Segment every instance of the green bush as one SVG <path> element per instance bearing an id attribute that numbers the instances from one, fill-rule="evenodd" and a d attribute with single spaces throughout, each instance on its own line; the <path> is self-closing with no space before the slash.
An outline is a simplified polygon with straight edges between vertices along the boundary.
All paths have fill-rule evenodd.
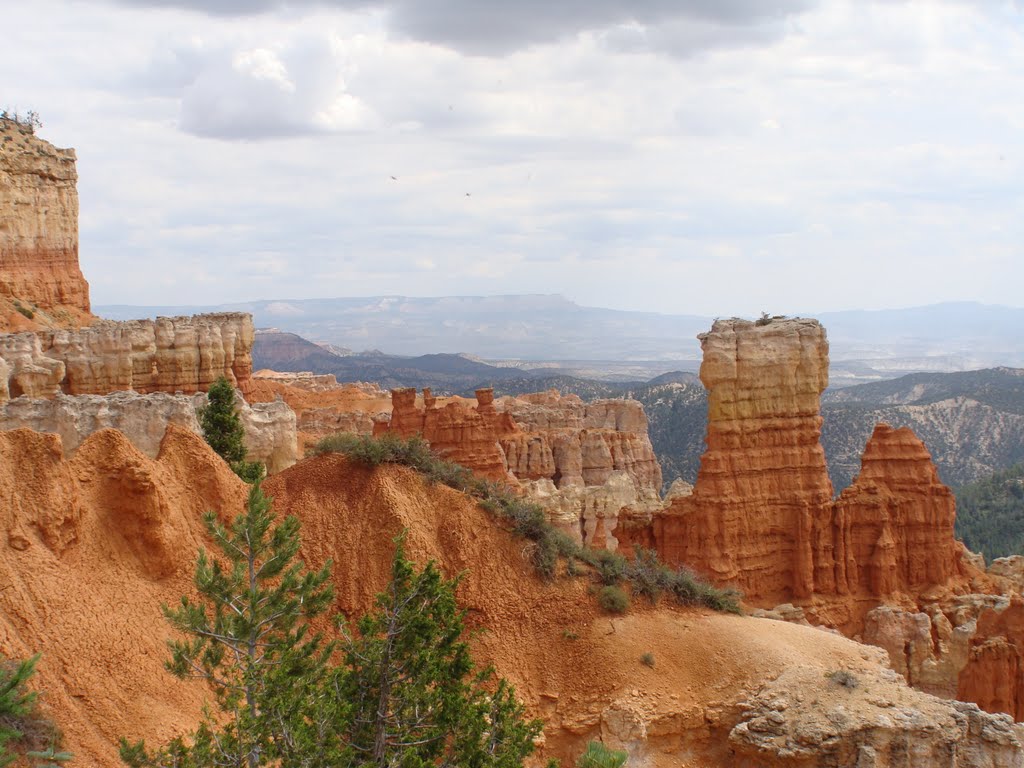
<path id="1" fill-rule="evenodd" d="M 851 690 L 859 686 L 859 679 L 851 672 L 847 670 L 833 670 L 824 675 L 833 683 L 837 685 Z"/>
<path id="2" fill-rule="evenodd" d="M 600 741 L 590 741 L 586 750 L 579 758 L 576 764 L 577 768 L 623 768 L 628 758 L 628 753 L 624 751 L 612 750 L 604 746 Z"/>
<path id="3" fill-rule="evenodd" d="M 25 317 L 30 320 L 34 318 L 35 314 L 34 310 L 32 308 L 24 306 L 19 302 L 15 300 L 14 305 L 15 309 Z"/>
<path id="4" fill-rule="evenodd" d="M 34 674 L 39 654 L 20 662 L 0 657 L 0 766 L 7 766 L 16 760 L 19 753 L 23 753 L 32 758 L 49 760 L 51 764 L 68 761 L 72 755 L 58 751 L 62 737 L 59 730 L 51 720 L 38 709 L 38 693 L 28 690 L 28 681 Z M 8 748 L 13 745 L 14 751 Z"/>
<path id="5" fill-rule="evenodd" d="M 629 610 L 630 601 L 626 592 L 619 587 L 615 586 L 604 586 L 598 594 L 598 602 L 601 608 L 610 613 L 622 614 Z"/>
<path id="6" fill-rule="evenodd" d="M 655 658 L 652 652 L 646 652 L 642 654 L 640 659 L 642 664 L 651 668 L 655 668 Z"/>
<path id="7" fill-rule="evenodd" d="M 530 556 L 533 564 L 543 578 L 550 579 L 556 575 L 559 558 L 567 559 L 567 573 L 575 576 L 577 560 L 592 565 L 603 585 L 611 587 L 627 581 L 635 592 L 655 601 L 664 591 L 670 593 L 678 603 L 699 604 L 721 611 L 739 613 L 738 594 L 730 590 L 720 590 L 701 580 L 686 569 L 674 570 L 660 562 L 653 551 L 640 550 L 633 562 L 617 553 L 583 547 L 548 521 L 545 511 L 536 503 L 519 497 L 506 485 L 479 478 L 466 468 L 437 456 L 420 436 L 404 440 L 391 433 L 376 437 L 342 433 L 323 438 L 309 451 L 310 455 L 341 453 L 352 459 L 371 466 L 387 463 L 403 464 L 419 471 L 431 482 L 440 483 L 474 497 L 487 512 L 509 523 L 514 533 L 531 541 Z"/>
<path id="8" fill-rule="evenodd" d="M 232 469 L 242 480 L 251 485 L 261 482 L 266 477 L 266 467 L 263 463 L 259 462 L 238 461 L 234 462 L 230 465 Z"/>

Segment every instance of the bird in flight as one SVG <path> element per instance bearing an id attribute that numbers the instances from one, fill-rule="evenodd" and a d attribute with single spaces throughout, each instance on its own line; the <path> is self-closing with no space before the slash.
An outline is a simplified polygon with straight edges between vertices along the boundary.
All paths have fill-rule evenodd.
<path id="1" fill-rule="evenodd" d="M 392 175 L 390 176 L 391 180 L 395 180 L 396 181 L 398 180 L 396 176 Z"/>

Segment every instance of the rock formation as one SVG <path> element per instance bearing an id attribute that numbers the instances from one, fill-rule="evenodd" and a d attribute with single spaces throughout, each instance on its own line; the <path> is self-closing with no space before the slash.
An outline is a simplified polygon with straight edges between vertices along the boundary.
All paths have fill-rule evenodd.
<path id="1" fill-rule="evenodd" d="M 0 386 L 0 398 L 6 392 L 8 396 L 51 397 L 60 392 L 67 394 L 106 394 L 113 391 L 130 390 L 142 393 L 161 392 L 189 394 L 205 390 L 222 374 L 244 392 L 248 391 L 252 372 L 251 351 L 254 332 L 251 315 L 240 313 L 218 313 L 204 315 L 123 322 L 99 321 L 90 327 L 73 330 L 46 330 L 0 335 L 0 358 L 6 362 L 6 379 Z"/>
<path id="2" fill-rule="evenodd" d="M 890 671 L 836 669 L 823 675 L 807 668 L 795 667 L 785 671 L 744 704 L 744 718 L 732 730 L 728 738 L 735 751 L 732 765 L 738 768 L 760 768 L 764 766 L 812 766 L 816 768 L 932 766 L 963 768 L 970 766 L 1020 766 L 1024 726 L 1014 723 L 1011 717 L 986 714 L 976 704 L 943 701 L 891 684 L 898 676 Z"/>
<path id="3" fill-rule="evenodd" d="M 0 118 L 0 297 L 4 305 L 0 314 L 0 330 L 23 327 L 41 311 L 52 324 L 76 325 L 91 319 L 88 285 L 78 265 L 78 208 L 76 158 L 73 149 L 59 149 L 35 136 L 30 126 Z"/>
<path id="4" fill-rule="evenodd" d="M 201 435 L 197 412 L 206 404 L 206 395 L 202 393 L 190 396 L 161 393 L 141 394 L 134 392 L 118 392 L 108 395 L 59 395 L 51 399 L 36 399 L 23 396 L 0 404 L 0 430 L 27 428 L 40 432 L 52 432 L 60 435 L 64 451 L 70 456 L 90 434 L 112 427 L 125 434 L 135 447 L 150 458 L 156 458 L 167 429 L 172 425 Z M 296 419 L 294 412 L 282 401 L 248 404 L 238 396 L 238 410 L 245 432 L 244 444 L 248 452 L 248 460 L 264 462 L 270 473 L 279 472 L 297 461 Z"/>
<path id="5" fill-rule="evenodd" d="M 372 435 L 375 421 L 388 419 L 391 407 L 391 396 L 377 385 L 360 382 L 339 384 L 334 375 L 316 375 L 309 372 L 290 373 L 262 370 L 254 374 L 247 398 L 254 402 L 270 402 L 277 398 L 283 399 L 296 413 L 300 448 L 305 450 L 324 437 L 341 432 Z"/>
<path id="6" fill-rule="evenodd" d="M 819 396 L 828 383 L 828 347 L 823 328 L 814 320 L 773 320 L 763 324 L 734 319 L 718 322 L 701 339 L 705 357 L 699 374 L 709 393 L 707 447 L 692 495 L 674 499 L 666 511 L 654 514 L 649 523 L 642 518 L 622 534 L 634 545 L 654 545 L 668 562 L 687 565 L 721 583 L 737 585 L 751 604 L 766 608 L 782 602 L 825 597 L 847 598 L 817 611 L 817 619 L 857 632 L 863 615 L 882 597 L 900 594 L 918 595 L 930 588 L 965 582 L 971 569 L 953 538 L 953 496 L 940 482 L 924 445 L 908 430 L 879 425 L 865 451 L 861 476 L 835 503 L 820 442 Z"/>
<path id="7" fill-rule="evenodd" d="M 617 549 L 616 529 L 619 512 L 626 507 L 649 510 L 660 506 L 661 472 L 647 434 L 647 423 L 641 404 L 626 400 L 601 400 L 587 404 L 575 396 L 562 397 L 556 390 L 495 401 L 490 388 L 477 390 L 475 408 L 455 399 L 440 407 L 428 388 L 423 391 L 423 408 L 418 407 L 415 389 L 393 389 L 391 420 L 378 419 L 373 434 L 392 432 L 404 437 L 422 435 L 436 452 L 490 479 L 517 484 L 546 508 L 551 520 L 577 540 L 612 550 Z"/>
<path id="8" fill-rule="evenodd" d="M 329 454 L 299 464 L 265 481 L 278 515 L 293 514 L 302 522 L 303 560 L 315 569 L 332 559 L 336 609 L 351 618 L 368 610 L 388 579 L 394 535 L 405 530 L 407 554 L 419 564 L 433 558 L 445 574 L 465 573 L 458 595 L 471 626 L 489 629 L 471 636 L 474 656 L 514 683 L 530 714 L 546 720 L 537 765 L 554 756 L 571 765 L 590 738 L 629 751 L 631 764 L 663 768 L 757 766 L 944 765 L 968 768 L 1021 765 L 1024 760 L 1021 727 L 967 705 L 942 701 L 908 688 L 900 678 L 881 669 L 883 652 L 810 627 L 695 610 L 642 609 L 620 618 L 600 614 L 583 579 L 541 580 L 522 556 L 522 540 L 501 529 L 470 499 L 397 466 L 363 467 Z M 115 765 L 118 736 L 160 743 L 195 726 L 210 692 L 201 682 L 177 680 L 164 669 L 169 629 L 159 609 L 191 590 L 195 553 L 205 542 L 199 516 L 210 507 L 226 519 L 241 510 L 246 488 L 193 433 L 169 427 L 155 460 L 144 455 L 116 430 L 101 430 L 88 437 L 68 460 L 57 437 L 21 429 L 0 434 L 0 645 L 15 658 L 42 651 L 37 680 L 76 760 L 87 765 Z M 640 662 L 641 654 L 654 650 L 655 668 Z"/>
<path id="9" fill-rule="evenodd" d="M 945 585 L 965 575 L 967 570 L 960 557 L 962 547 L 954 537 L 955 500 L 951 491 L 939 481 L 936 469 L 924 444 L 907 428 L 895 429 L 879 423 L 867 444 L 862 459 L 862 469 L 852 485 L 844 491 L 833 506 L 835 591 L 840 594 L 854 593 L 884 596 L 899 592 L 917 595 L 936 585 Z M 826 589 L 832 585 L 825 579 Z"/>
<path id="10" fill-rule="evenodd" d="M 692 496 L 675 499 L 667 511 L 654 515 L 652 542 L 631 534 L 637 543 L 653 543 L 669 563 L 684 563 L 722 583 L 736 584 L 751 600 L 773 604 L 814 593 L 814 548 L 821 542 L 823 512 L 831 501 L 832 491 L 820 442 L 819 396 L 828 384 L 828 348 L 824 330 L 814 320 L 778 320 L 765 324 L 734 320 L 716 321 L 711 331 L 700 336 L 704 357 L 699 376 L 709 392 L 707 445 Z"/>
<path id="11" fill-rule="evenodd" d="M 625 471 L 647 499 L 656 499 L 661 485 L 661 471 L 647 433 L 648 423 L 641 404 L 633 400 L 603 399 L 587 403 L 574 395 L 561 396 L 555 389 L 551 391 L 501 399 L 496 406 L 511 416 L 524 435 L 502 439 L 502 444 L 510 471 L 518 478 L 531 480 L 549 477 L 559 489 L 571 486 L 598 486 L 604 484 L 614 471 Z"/>
<path id="12" fill-rule="evenodd" d="M 924 604 L 918 612 L 881 605 L 866 616 L 863 641 L 885 648 L 889 654 L 892 667 L 917 688 L 939 696 L 975 702 L 988 712 L 1007 712 L 1018 720 L 1024 720 L 1024 601 L 1018 592 L 1007 595 L 970 594 Z"/>
<path id="13" fill-rule="evenodd" d="M 424 389 L 422 409 L 416 407 L 416 390 L 412 388 L 392 389 L 392 409 L 389 421 L 375 424 L 374 435 L 392 433 L 404 438 L 421 435 L 439 455 L 471 469 L 478 474 L 492 480 L 508 482 L 510 478 L 506 461 L 498 442 L 501 437 L 517 432 L 516 425 L 508 415 L 497 412 L 493 404 L 493 391 L 489 389 L 477 390 L 477 407 L 469 407 L 455 401 L 439 408 L 429 389 Z"/>

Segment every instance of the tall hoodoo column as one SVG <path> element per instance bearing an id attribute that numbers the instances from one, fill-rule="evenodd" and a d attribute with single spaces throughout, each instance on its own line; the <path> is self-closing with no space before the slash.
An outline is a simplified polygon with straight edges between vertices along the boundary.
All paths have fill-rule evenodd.
<path id="1" fill-rule="evenodd" d="M 29 127 L 8 119 L 0 119 L 0 296 L 18 300 L 29 312 L 33 307 L 55 314 L 55 319 L 73 323 L 87 319 L 90 312 L 89 289 L 78 263 L 78 207 L 76 157 L 73 149 L 59 149 L 35 136 Z"/>
<path id="2" fill-rule="evenodd" d="M 668 559 L 707 572 L 719 581 L 737 584 L 749 596 L 808 596 L 814 589 L 815 519 L 831 500 L 832 490 L 820 441 L 820 395 L 828 385 L 828 345 L 824 329 L 813 319 L 778 319 L 766 323 L 732 319 L 716 321 L 710 332 L 700 336 L 704 356 L 699 375 L 709 394 L 707 449 L 702 458 L 694 495 L 675 502 L 668 513 L 654 522 L 663 529 L 656 534 Z"/>
<path id="3" fill-rule="evenodd" d="M 709 393 L 707 443 L 692 496 L 676 498 L 666 510 L 654 515 L 650 525 L 627 532 L 629 546 L 655 546 L 668 562 L 693 568 L 718 583 L 739 586 L 749 603 L 767 608 L 785 601 L 835 597 L 848 608 L 837 620 L 854 627 L 865 606 L 882 597 L 919 595 L 933 587 L 961 587 L 971 576 L 953 532 L 955 513 L 953 494 L 941 482 L 925 446 L 908 430 L 878 425 L 864 452 L 862 472 L 851 486 L 835 501 L 820 440 L 820 396 L 828 384 L 828 346 L 824 329 L 813 319 L 782 319 L 755 322 L 733 319 L 716 322 L 710 332 L 700 336 L 704 353 L 700 376 Z"/>

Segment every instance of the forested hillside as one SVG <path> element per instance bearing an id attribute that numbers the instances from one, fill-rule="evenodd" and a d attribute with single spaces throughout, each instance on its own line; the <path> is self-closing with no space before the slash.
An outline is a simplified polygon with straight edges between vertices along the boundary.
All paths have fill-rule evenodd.
<path id="1" fill-rule="evenodd" d="M 962 487 L 957 492 L 957 515 L 956 526 L 957 534 L 972 551 L 984 553 L 987 560 L 1015 554 L 1024 554 L 1024 462 Z"/>

